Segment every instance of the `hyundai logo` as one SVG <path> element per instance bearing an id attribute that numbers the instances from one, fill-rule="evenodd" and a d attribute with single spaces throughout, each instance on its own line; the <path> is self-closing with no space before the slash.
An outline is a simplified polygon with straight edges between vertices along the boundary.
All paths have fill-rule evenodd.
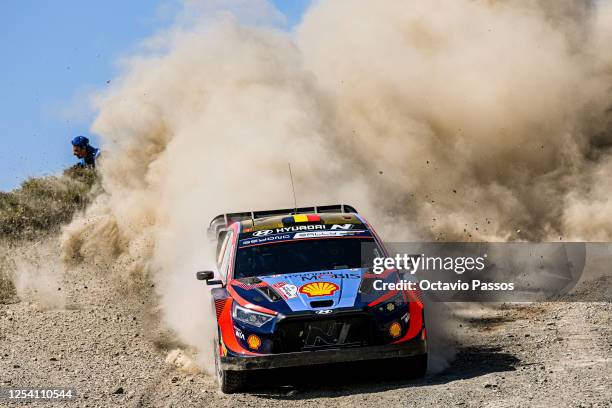
<path id="1" fill-rule="evenodd" d="M 327 310 L 318 310 L 314 313 L 318 314 L 323 315 L 329 314 L 333 312 L 333 310 L 329 309 L 325 309 Z"/>
<path id="2" fill-rule="evenodd" d="M 266 236 L 272 233 L 274 231 L 270 230 L 261 230 L 253 233 L 253 236 Z"/>

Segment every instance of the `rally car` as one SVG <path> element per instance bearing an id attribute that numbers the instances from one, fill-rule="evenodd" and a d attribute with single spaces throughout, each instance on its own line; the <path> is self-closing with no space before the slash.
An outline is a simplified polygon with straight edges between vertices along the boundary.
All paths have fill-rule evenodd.
<path id="1" fill-rule="evenodd" d="M 227 214 L 212 219 L 209 232 L 217 243 L 217 271 L 196 272 L 196 278 L 216 287 L 211 291 L 217 324 L 214 348 L 216 374 L 221 390 L 226 393 L 236 392 L 243 387 L 248 371 L 264 369 L 369 360 L 393 359 L 388 362 L 403 361 L 402 369 L 412 376 L 424 376 L 427 365 L 427 351 L 423 302 L 419 293 L 411 291 L 381 291 L 375 289 L 374 280 L 396 282 L 399 278 L 398 270 L 387 270 L 380 274 L 373 274 L 371 267 L 373 258 L 388 255 L 381 241 L 368 223 L 353 207 L 346 205 L 326 206 Z"/>

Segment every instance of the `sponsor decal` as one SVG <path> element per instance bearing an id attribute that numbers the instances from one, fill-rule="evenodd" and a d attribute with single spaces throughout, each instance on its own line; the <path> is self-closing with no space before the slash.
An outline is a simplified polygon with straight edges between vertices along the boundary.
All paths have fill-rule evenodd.
<path id="1" fill-rule="evenodd" d="M 391 337 L 396 338 L 400 336 L 401 334 L 401 327 L 400 323 L 396 322 L 393 322 L 389 328 L 389 335 L 390 333 Z"/>
<path id="2" fill-rule="evenodd" d="M 317 238 L 350 236 L 371 237 L 371 232 L 362 224 L 317 224 L 315 225 L 299 225 L 273 229 L 267 229 L 251 232 L 244 231 L 240 236 L 239 245 L 241 247 L 258 244 L 263 244 L 273 242 L 290 240 L 294 239 Z"/>
<path id="3" fill-rule="evenodd" d="M 312 232 L 305 232 L 295 233 L 294 239 L 313 238 L 328 237 L 332 237 L 351 236 L 365 231 L 314 231 Z"/>
<path id="4" fill-rule="evenodd" d="M 311 281 L 326 279 L 360 279 L 361 275 L 357 273 L 310 273 L 306 274 L 297 274 L 283 275 L 289 278 L 295 279 L 299 279 L 304 282 Z"/>
<path id="5" fill-rule="evenodd" d="M 354 224 L 333 224 L 330 229 L 333 230 L 340 229 L 347 230 L 353 228 Z"/>
<path id="6" fill-rule="evenodd" d="M 251 349 L 256 350 L 261 346 L 261 340 L 258 336 L 251 334 L 253 335 L 249 335 L 247 340 L 247 344 Z"/>
<path id="7" fill-rule="evenodd" d="M 305 336 L 304 345 L 304 349 L 315 349 L 324 346 L 330 346 L 343 345 L 347 346 L 354 345 L 360 345 L 360 342 L 350 342 L 348 336 L 351 324 L 346 323 L 342 323 L 334 321 L 325 321 L 329 319 L 315 319 L 312 323 L 308 325 L 307 331 Z"/>
<path id="8" fill-rule="evenodd" d="M 305 294 L 309 297 L 328 296 L 332 295 L 340 288 L 337 284 L 329 282 L 313 282 L 302 285 L 299 289 L 299 292 Z"/>
<path id="9" fill-rule="evenodd" d="M 247 239 L 240 241 L 240 246 L 244 246 L 256 244 L 260 244 L 268 242 L 277 241 L 289 240 L 292 239 L 292 235 L 288 235 L 287 234 L 283 235 L 274 235 L 263 237 L 262 237 Z"/>
<path id="10" fill-rule="evenodd" d="M 273 286 L 279 294 L 284 300 L 287 300 L 292 298 L 296 298 L 297 296 L 298 291 L 297 286 L 283 282 L 278 282 L 273 285 Z"/>
<path id="11" fill-rule="evenodd" d="M 290 232 L 303 231 L 320 230 L 324 230 L 326 229 L 326 225 L 303 225 L 299 226 L 294 226 L 278 228 L 276 229 L 276 233 L 283 233 Z"/>
<path id="12" fill-rule="evenodd" d="M 331 309 L 327 309 L 323 310 L 318 310 L 314 313 L 321 315 L 325 315 L 330 314 L 334 311 Z"/>
<path id="13" fill-rule="evenodd" d="M 252 233 L 253 236 L 266 236 L 275 233 L 282 233 L 302 231 L 325 230 L 339 230 L 362 229 L 366 228 L 364 224 L 311 224 L 307 225 L 293 225 L 272 229 L 266 229 L 255 231 L 250 230 L 252 229 L 245 229 L 242 233 Z"/>
<path id="14" fill-rule="evenodd" d="M 242 340 L 245 340 L 245 336 L 244 334 L 238 327 L 234 326 L 235 332 L 236 337 Z"/>
<path id="15" fill-rule="evenodd" d="M 348 230 L 353 228 L 357 224 L 333 224 L 329 225 L 325 224 L 319 224 L 315 225 L 307 225 L 291 226 L 278 228 L 274 231 L 277 233 L 295 232 L 304 231 L 327 230 L 327 229 L 334 230 Z M 363 224 L 359 224 L 362 228 L 363 228 Z"/>

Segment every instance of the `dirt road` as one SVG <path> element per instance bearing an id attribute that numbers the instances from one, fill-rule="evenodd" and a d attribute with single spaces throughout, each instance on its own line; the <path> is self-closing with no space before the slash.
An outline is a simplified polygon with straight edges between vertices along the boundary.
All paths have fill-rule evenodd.
<path id="1" fill-rule="evenodd" d="M 460 315 L 450 328 L 457 333 L 457 356 L 444 371 L 413 382 L 386 378 L 369 369 L 356 376 L 354 367 L 346 367 L 273 373 L 255 381 L 247 393 L 225 396 L 218 392 L 212 378 L 202 374 L 188 374 L 165 362 L 168 351 L 177 346 L 157 328 L 155 318 L 148 313 L 150 296 L 144 292 L 135 297 L 119 293 L 105 279 L 82 268 L 73 270 L 58 282 L 65 301 L 64 308 L 45 309 L 35 302 L 25 300 L 0 306 L 0 387 L 74 387 L 78 394 L 77 400 L 58 403 L 40 403 L 40 406 L 100 407 L 285 406 L 323 406 L 346 407 L 358 406 L 419 407 L 444 406 L 471 407 L 518 407 L 529 406 L 612 407 L 612 351 L 611 308 L 609 303 L 560 303 L 505 305 Z M 0 406 L 16 406 L 5 399 Z"/>

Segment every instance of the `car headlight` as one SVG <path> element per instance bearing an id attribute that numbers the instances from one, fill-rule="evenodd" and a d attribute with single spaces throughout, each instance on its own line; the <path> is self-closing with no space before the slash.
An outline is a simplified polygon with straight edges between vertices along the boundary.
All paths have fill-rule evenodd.
<path id="1" fill-rule="evenodd" d="M 398 310 L 402 306 L 406 304 L 402 293 L 401 292 L 396 295 L 384 303 L 377 307 L 378 311 L 386 313 L 392 313 Z"/>
<path id="2" fill-rule="evenodd" d="M 234 306 L 232 315 L 233 319 L 253 326 L 260 327 L 274 318 L 273 315 L 266 314 L 258 312 L 242 307 L 235 303 L 234 302 Z"/>

